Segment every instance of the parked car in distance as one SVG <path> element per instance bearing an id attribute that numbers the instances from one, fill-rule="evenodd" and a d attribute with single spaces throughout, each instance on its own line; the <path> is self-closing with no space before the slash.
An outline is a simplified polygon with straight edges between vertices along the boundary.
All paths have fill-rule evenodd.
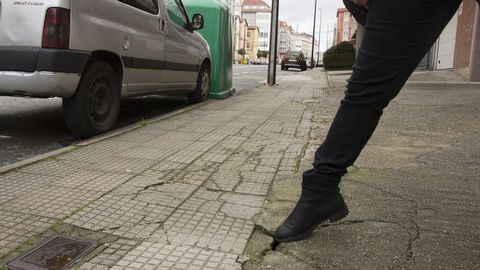
<path id="1" fill-rule="evenodd" d="M 304 54 L 300 51 L 288 51 L 283 58 L 281 62 L 281 70 L 287 70 L 290 68 L 297 68 L 302 70 L 303 71 L 307 70 L 307 63 Z"/>
<path id="2" fill-rule="evenodd" d="M 181 0 L 104 0 L 100 1 L 84 0 L 24 1 L 0 0 L 1 7 L 0 26 L 0 96 L 22 96 L 40 98 L 58 97 L 63 98 L 63 107 L 66 122 L 73 134 L 79 137 L 89 137 L 111 130 L 114 126 L 119 114 L 122 98 L 156 94 L 165 95 L 169 94 L 186 95 L 193 104 L 207 99 L 210 91 L 210 55 L 208 43 L 195 31 L 204 27 L 204 16 L 196 13 L 190 20 Z"/>
<path id="3" fill-rule="evenodd" d="M 267 65 L 268 63 L 268 59 L 263 57 L 259 57 L 261 58 L 257 58 L 254 62 L 254 64 L 259 65 Z"/>

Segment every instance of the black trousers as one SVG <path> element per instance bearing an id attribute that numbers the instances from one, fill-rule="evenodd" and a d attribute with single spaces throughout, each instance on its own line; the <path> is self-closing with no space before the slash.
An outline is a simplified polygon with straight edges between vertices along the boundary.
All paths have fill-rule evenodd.
<path id="1" fill-rule="evenodd" d="M 365 23 L 365 34 L 351 77 L 348 81 L 347 91 L 324 142 L 316 152 L 313 169 L 304 172 L 302 186 L 307 189 L 317 191 L 327 197 L 336 195 L 339 191 L 338 186 L 342 177 L 347 173 L 347 168 L 353 164 L 372 135 L 384 110 L 392 99 L 397 95 L 424 56 L 432 46 L 459 7 L 461 0 L 373 0 L 370 4 Z"/>

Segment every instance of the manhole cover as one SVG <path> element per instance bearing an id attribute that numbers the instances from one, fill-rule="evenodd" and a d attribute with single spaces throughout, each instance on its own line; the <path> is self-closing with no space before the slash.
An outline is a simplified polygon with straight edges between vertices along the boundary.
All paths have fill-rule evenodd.
<path id="1" fill-rule="evenodd" d="M 95 244 L 93 242 L 80 240 L 64 236 L 55 236 L 17 258 L 8 264 L 9 267 L 13 267 L 18 269 L 33 270 L 60 270 L 65 269 L 79 259 L 85 256 L 95 248 Z"/>

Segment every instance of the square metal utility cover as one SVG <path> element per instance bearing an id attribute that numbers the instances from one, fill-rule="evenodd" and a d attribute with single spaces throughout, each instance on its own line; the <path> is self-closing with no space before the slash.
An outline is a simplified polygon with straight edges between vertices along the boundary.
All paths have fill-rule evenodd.
<path id="1" fill-rule="evenodd" d="M 97 246 L 93 242 L 75 239 L 70 237 L 62 236 L 56 236 L 42 243 L 9 263 L 8 266 L 16 269 L 33 270 L 61 270 L 65 269 L 79 259 L 85 256 Z"/>

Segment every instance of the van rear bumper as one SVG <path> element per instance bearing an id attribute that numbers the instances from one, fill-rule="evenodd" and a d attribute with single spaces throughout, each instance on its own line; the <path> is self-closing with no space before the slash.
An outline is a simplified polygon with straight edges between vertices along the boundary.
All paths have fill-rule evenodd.
<path id="1" fill-rule="evenodd" d="M 31 73 L 27 72 L 9 71 L 0 71 L 0 96 L 22 96 L 43 98 L 54 97 L 62 97 L 60 98 L 70 97 L 74 94 L 80 81 L 81 75 L 72 73 L 63 73 L 36 71 Z"/>
<path id="2" fill-rule="evenodd" d="M 82 74 L 85 67 L 90 57 L 91 53 L 89 52 L 73 50 L 51 49 L 47 49 L 35 47 L 19 47 L 21 46 L 10 47 L 0 46 L 0 71 L 11 71 L 28 72 L 32 73 L 36 71 L 43 71 L 65 73 L 71 73 Z"/>
<path id="3" fill-rule="evenodd" d="M 71 97 L 75 92 L 82 74 L 86 66 L 91 54 L 90 52 L 71 50 L 49 49 L 34 47 L 19 47 L 21 46 L 10 47 L 0 46 L 0 95 L 17 96 L 44 97 Z"/>

